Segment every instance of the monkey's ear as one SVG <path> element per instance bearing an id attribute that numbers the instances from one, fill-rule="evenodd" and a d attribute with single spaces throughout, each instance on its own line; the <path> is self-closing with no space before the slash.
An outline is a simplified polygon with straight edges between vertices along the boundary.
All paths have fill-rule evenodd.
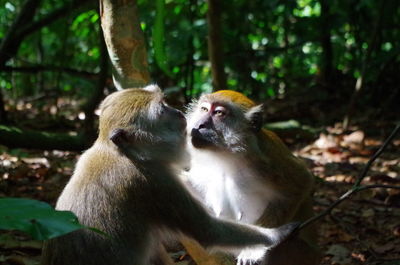
<path id="1" fill-rule="evenodd" d="M 143 90 L 145 90 L 151 92 L 155 92 L 160 93 L 162 92 L 159 86 L 155 84 L 150 84 L 152 85 L 149 85 L 143 88 Z"/>
<path id="2" fill-rule="evenodd" d="M 112 142 L 118 146 L 119 146 L 125 142 L 127 141 L 127 137 L 126 132 L 124 129 L 118 128 L 119 129 L 114 129 L 110 134 L 109 138 Z"/>
<path id="3" fill-rule="evenodd" d="M 265 105 L 261 104 L 251 108 L 245 113 L 245 117 L 249 120 L 251 127 L 254 132 L 259 132 L 264 122 L 263 120 L 264 106 Z"/>

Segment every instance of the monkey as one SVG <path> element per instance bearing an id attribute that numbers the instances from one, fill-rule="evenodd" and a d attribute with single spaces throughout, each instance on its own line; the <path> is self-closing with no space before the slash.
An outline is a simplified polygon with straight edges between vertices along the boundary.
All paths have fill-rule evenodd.
<path id="1" fill-rule="evenodd" d="M 184 186 L 174 172 L 174 167 L 184 155 L 185 146 L 186 120 L 182 112 L 168 106 L 164 101 L 161 89 L 155 85 L 150 85 L 143 88 L 131 88 L 115 92 L 106 97 L 100 105 L 99 128 L 99 135 L 93 146 L 84 152 L 78 160 L 73 174 L 57 201 L 55 209 L 73 211 L 82 225 L 102 230 L 105 236 L 88 229 L 82 229 L 46 241 L 43 250 L 42 265 L 111 265 L 173 264 L 162 259 L 161 256 L 168 256 L 161 246 L 167 237 L 183 234 L 196 240 L 204 246 L 236 247 L 241 248 L 252 245 L 262 245 L 268 247 L 274 247 L 284 240 L 297 227 L 295 223 L 286 224 L 278 228 L 270 229 L 219 219 L 209 214 Z"/>
<path id="2" fill-rule="evenodd" d="M 186 115 L 187 119 L 188 147 L 191 158 L 190 170 L 183 175 L 186 184 L 215 216 L 237 221 L 243 223 L 260 225 L 264 227 L 273 228 L 292 221 L 302 222 L 313 216 L 312 202 L 313 176 L 301 160 L 293 155 L 279 137 L 272 132 L 263 128 L 263 104 L 258 105 L 243 94 L 232 90 L 223 90 L 201 96 L 199 100 L 189 104 Z M 300 235 L 269 251 L 264 248 L 248 248 L 237 253 L 237 264 L 254 264 L 258 261 L 263 264 L 282 265 L 314 265 L 319 263 L 321 256 L 316 244 L 317 236 L 315 226 L 300 231 Z M 185 239 L 181 241 L 198 265 L 215 264 L 232 264 L 234 261 L 227 262 L 218 256 L 205 257 L 197 253 L 204 253 L 195 242 Z M 198 262 L 202 260 L 207 262 Z"/>

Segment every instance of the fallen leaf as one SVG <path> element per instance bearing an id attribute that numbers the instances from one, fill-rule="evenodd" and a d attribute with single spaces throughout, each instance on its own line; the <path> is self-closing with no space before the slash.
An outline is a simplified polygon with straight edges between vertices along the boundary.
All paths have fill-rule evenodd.
<path id="1" fill-rule="evenodd" d="M 28 164 L 41 164 L 47 167 L 50 167 L 50 164 L 47 158 L 37 157 L 35 158 L 21 158 L 22 161 Z"/>
<path id="2" fill-rule="evenodd" d="M 370 209 L 365 210 L 361 211 L 363 212 L 361 213 L 362 217 L 371 217 L 375 215 L 375 211 L 374 210 L 370 208 Z"/>
<path id="3" fill-rule="evenodd" d="M 320 138 L 315 141 L 315 146 L 319 148 L 330 148 L 337 147 L 338 145 L 338 140 L 333 136 L 332 135 L 320 134 Z"/>
<path id="4" fill-rule="evenodd" d="M 362 131 L 358 130 L 348 135 L 343 136 L 343 138 L 344 142 L 349 143 L 353 143 L 360 144 L 364 141 L 365 135 L 366 134 Z"/>
<path id="5" fill-rule="evenodd" d="M 336 263 L 334 264 L 344 265 L 349 264 L 351 261 L 350 255 L 350 251 L 345 247 L 341 245 L 337 244 L 334 244 L 333 246 L 332 244 L 326 252 L 327 253 L 325 254 L 332 255 L 332 262 Z"/>
<path id="6" fill-rule="evenodd" d="M 393 243 L 388 243 L 384 245 L 376 246 L 372 247 L 372 248 L 376 253 L 380 254 L 384 254 L 392 250 L 393 248 L 394 250 L 394 246 Z"/>

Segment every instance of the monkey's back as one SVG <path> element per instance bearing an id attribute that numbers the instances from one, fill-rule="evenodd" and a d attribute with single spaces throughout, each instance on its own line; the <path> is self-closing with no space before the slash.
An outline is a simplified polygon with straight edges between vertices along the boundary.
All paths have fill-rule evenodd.
<path id="1" fill-rule="evenodd" d="M 113 235 L 113 238 L 96 233 L 88 229 L 82 229 L 57 238 L 52 239 L 45 242 L 42 258 L 42 265 L 62 265 L 72 264 L 76 265 L 141 264 L 147 264 L 142 260 L 137 260 L 137 256 L 142 256 L 146 245 L 150 245 L 151 235 L 142 231 L 150 231 L 148 220 L 142 220 L 143 216 L 129 209 L 135 209 L 139 211 L 143 208 L 140 204 L 146 192 L 145 182 L 140 181 L 140 174 L 130 160 L 118 155 L 117 150 L 103 145 L 95 144 L 82 155 L 77 164 L 74 173 L 58 200 L 56 209 L 73 211 L 83 225 L 96 228 L 109 235 Z M 143 183 L 142 189 L 134 189 L 132 186 L 134 182 L 138 187 Z M 96 253 L 96 255 L 86 255 L 89 253 Z M 135 176 L 135 180 L 131 179 Z"/>
<path id="2" fill-rule="evenodd" d="M 269 177 L 267 172 L 274 172 L 279 173 L 275 180 L 280 184 L 286 186 L 283 188 L 291 190 L 291 192 L 299 192 L 305 194 L 310 194 L 312 190 L 314 182 L 314 178 L 303 161 L 299 158 L 293 155 L 289 149 L 275 133 L 266 129 L 262 129 L 259 134 L 262 152 L 267 159 L 267 167 L 271 167 L 270 171 L 266 168 L 264 176 Z M 291 185 L 294 188 L 290 188 Z"/>

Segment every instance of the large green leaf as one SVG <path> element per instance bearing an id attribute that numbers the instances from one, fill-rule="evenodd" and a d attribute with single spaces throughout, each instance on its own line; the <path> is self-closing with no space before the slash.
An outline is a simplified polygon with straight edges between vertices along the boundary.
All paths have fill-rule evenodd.
<path id="1" fill-rule="evenodd" d="M 19 230 L 30 234 L 34 239 L 43 240 L 59 236 L 85 227 L 79 223 L 77 217 L 72 212 L 66 211 L 58 211 L 52 208 L 49 204 L 31 199 L 9 198 L 2 198 L 0 201 L 0 229 L 9 230 Z"/>

